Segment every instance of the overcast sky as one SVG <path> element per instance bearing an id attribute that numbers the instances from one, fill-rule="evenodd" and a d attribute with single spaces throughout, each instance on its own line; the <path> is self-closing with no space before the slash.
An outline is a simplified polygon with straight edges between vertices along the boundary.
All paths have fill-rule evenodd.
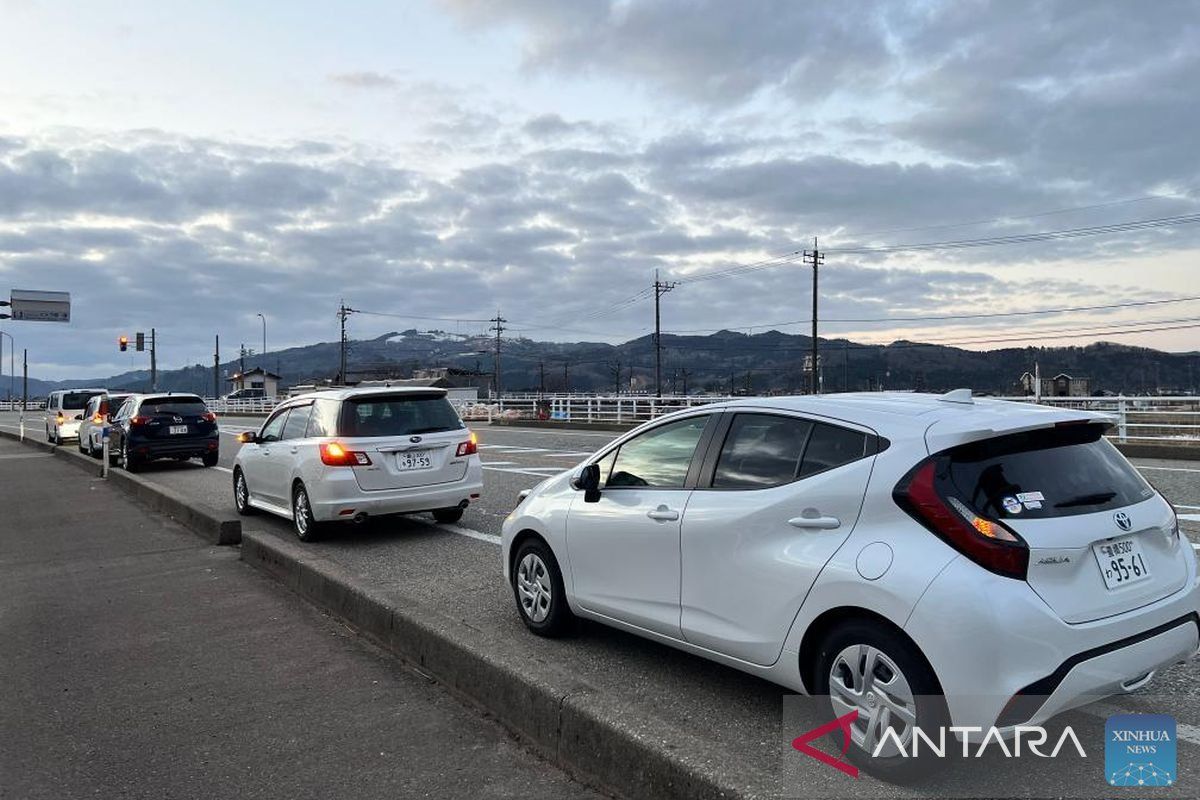
<path id="1" fill-rule="evenodd" d="M 350 318 L 354 339 L 413 327 L 477 333 L 499 309 L 517 334 L 539 339 L 620 341 L 652 331 L 654 309 L 643 293 L 655 276 L 685 281 L 663 301 L 665 331 L 767 328 L 806 333 L 811 300 L 809 270 L 796 262 L 710 281 L 695 277 L 804 248 L 815 235 L 830 251 L 821 274 L 821 315 L 836 320 L 987 314 L 1200 296 L 1200 224 L 1004 247 L 840 255 L 837 248 L 979 238 L 1200 213 L 1200 6 L 1195 2 L 855 2 L 467 0 L 329 3 L 51 2 L 0 0 L 0 288 L 70 290 L 75 301 L 71 326 L 5 322 L 39 378 L 86 377 L 144 366 L 142 357 L 117 353 L 117 335 L 157 327 L 163 367 L 210 362 L 215 333 L 230 359 L 239 343 L 261 348 L 260 312 L 268 319 L 268 349 L 336 339 L 338 299 L 370 313 Z M 1166 327 L 1196 320 L 1200 301 L 1066 315 L 824 324 L 821 333 L 877 342 L 905 338 L 989 348 L 1031 335 L 1036 344 L 1084 344 L 1090 338 L 1044 338 L 1071 332 L 1176 351 L 1200 349 L 1200 328 L 1113 336 L 1123 326 Z"/>

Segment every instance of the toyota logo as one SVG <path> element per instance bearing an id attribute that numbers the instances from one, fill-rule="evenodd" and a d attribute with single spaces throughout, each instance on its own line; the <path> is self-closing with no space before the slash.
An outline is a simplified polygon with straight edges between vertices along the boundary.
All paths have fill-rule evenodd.
<path id="1" fill-rule="evenodd" d="M 1129 516 L 1126 512 L 1118 512 L 1114 514 L 1114 520 L 1116 524 L 1121 530 L 1128 531 L 1132 529 L 1132 522 Z"/>
<path id="2" fill-rule="evenodd" d="M 422 441 L 422 437 L 418 436 L 410 436 L 410 442 L 416 444 L 414 443 L 418 443 Z"/>

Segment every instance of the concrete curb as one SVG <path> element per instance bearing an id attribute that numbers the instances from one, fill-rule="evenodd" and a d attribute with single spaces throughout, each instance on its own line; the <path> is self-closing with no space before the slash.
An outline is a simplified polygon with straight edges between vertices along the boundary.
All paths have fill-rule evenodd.
<path id="1" fill-rule="evenodd" d="M 730 785 L 713 766 L 722 762 L 723 752 L 697 733 L 677 729 L 623 698 L 598 690 L 551 663 L 530 660 L 512 640 L 447 617 L 399 595 L 390 587 L 366 587 L 361 579 L 309 548 L 267 533 L 250 530 L 242 532 L 241 559 L 267 573 L 309 601 L 350 624 L 389 651 L 415 665 L 456 694 L 490 714 L 549 759 L 576 776 L 629 797 L 725 799 L 755 795 L 744 785 Z"/>
<path id="2" fill-rule="evenodd" d="M 154 510 L 168 516 L 212 544 L 223 545 L 235 545 L 241 541 L 241 520 L 236 517 L 225 517 L 217 510 L 204 507 L 170 489 L 119 469 L 110 469 L 108 482 L 148 505 Z M 48 451 L 97 477 L 101 471 L 100 461 L 78 452 L 74 443 L 56 447 L 48 442 L 32 438 L 27 434 L 23 444 L 44 451 Z M 0 429 L 0 436 L 14 440 L 20 440 L 17 433 Z"/>

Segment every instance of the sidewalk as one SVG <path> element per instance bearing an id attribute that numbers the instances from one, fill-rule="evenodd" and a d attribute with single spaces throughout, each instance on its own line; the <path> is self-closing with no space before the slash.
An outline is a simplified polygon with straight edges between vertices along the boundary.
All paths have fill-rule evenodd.
<path id="1" fill-rule="evenodd" d="M 57 458 L 0 439 L 0 741 L 0 798 L 144 797 L 149 798 L 244 797 L 267 798 L 483 797 L 568 798 L 597 796 L 518 745 L 500 728 L 241 562 L 235 548 L 206 546 L 186 531 Z"/>

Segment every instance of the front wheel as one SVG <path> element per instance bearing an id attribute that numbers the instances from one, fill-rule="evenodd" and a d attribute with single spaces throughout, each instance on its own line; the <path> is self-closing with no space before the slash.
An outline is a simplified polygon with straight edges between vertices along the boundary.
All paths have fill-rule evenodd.
<path id="1" fill-rule="evenodd" d="M 252 515 L 255 510 L 249 503 L 249 498 L 248 485 L 241 469 L 237 469 L 234 474 L 233 483 L 235 507 L 239 515 L 246 516 Z"/>
<path id="2" fill-rule="evenodd" d="M 301 541 L 312 542 L 319 538 L 321 532 L 320 525 L 313 516 L 310 499 L 304 486 L 298 483 L 293 491 L 292 505 L 294 529 L 297 536 Z"/>
<path id="3" fill-rule="evenodd" d="M 547 637 L 559 637 L 570 631 L 573 625 L 574 617 L 567 603 L 560 568 L 549 546 L 539 539 L 528 539 L 519 548 L 513 563 L 512 585 L 519 613 L 525 625 L 535 634 Z"/>
<path id="4" fill-rule="evenodd" d="M 454 507 L 450 508 L 433 510 L 432 514 L 436 522 L 444 524 L 454 524 L 461 520 L 464 513 L 464 509 L 460 507 Z"/>
<path id="5" fill-rule="evenodd" d="M 942 727 L 949 725 L 945 701 L 935 675 L 924 658 L 911 642 L 898 633 L 876 623 L 854 621 L 834 630 L 825 639 L 818 654 L 816 666 L 816 695 L 828 697 L 829 709 L 835 718 L 856 714 L 849 727 L 848 759 L 877 778 L 897 783 L 906 783 L 936 770 L 942 762 L 925 757 L 911 758 L 914 729 L 918 727 L 936 742 Z M 904 753 L 895 745 L 895 738 L 903 745 Z"/>

